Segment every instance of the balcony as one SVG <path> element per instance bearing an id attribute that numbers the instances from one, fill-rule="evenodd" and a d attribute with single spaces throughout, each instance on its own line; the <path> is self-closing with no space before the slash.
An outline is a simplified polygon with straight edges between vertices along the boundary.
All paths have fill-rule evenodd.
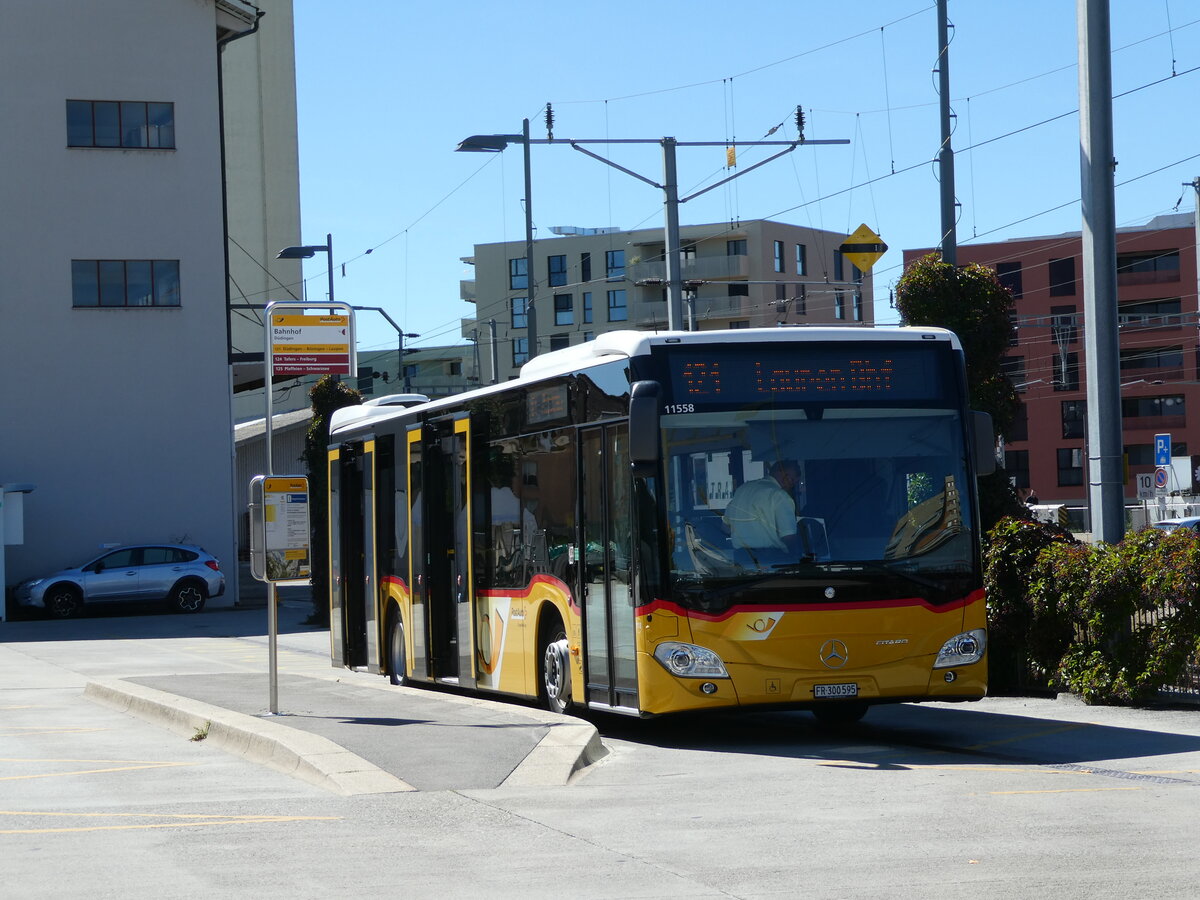
<path id="1" fill-rule="evenodd" d="M 747 256 L 713 256 L 683 260 L 681 266 L 681 281 L 697 280 L 701 281 L 734 279 L 747 277 L 749 266 Z M 666 263 L 660 259 L 646 262 L 639 262 L 627 265 L 626 270 L 628 279 L 636 283 L 648 280 L 666 280 Z"/>
<path id="2" fill-rule="evenodd" d="M 476 302 L 476 282 L 473 280 L 460 280 L 460 299 L 467 302 Z"/>

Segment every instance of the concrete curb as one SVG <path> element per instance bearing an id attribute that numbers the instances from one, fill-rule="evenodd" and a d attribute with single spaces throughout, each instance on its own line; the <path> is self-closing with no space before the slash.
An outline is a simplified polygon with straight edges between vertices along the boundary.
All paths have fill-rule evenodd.
<path id="1" fill-rule="evenodd" d="M 188 738 L 207 727 L 207 739 L 220 749 L 345 796 L 410 791 L 417 789 L 327 739 L 268 719 L 258 718 L 119 679 L 89 680 L 83 693 L 88 699 L 150 721 Z M 496 701 L 390 685 L 372 677 L 346 677 L 335 674 L 308 676 L 391 692 L 409 692 L 427 699 L 434 696 L 441 702 L 495 709 L 549 726 L 547 733 L 499 787 L 566 786 L 577 773 L 609 754 L 595 726 L 582 719 Z"/>
<path id="2" fill-rule="evenodd" d="M 132 683 L 118 680 L 95 680 L 87 683 L 83 696 L 93 701 L 155 723 L 183 736 L 191 737 L 201 730 L 207 730 L 207 740 L 222 750 L 344 796 L 413 791 L 413 787 L 325 738 L 279 724 Z"/>
<path id="3" fill-rule="evenodd" d="M 536 746 L 502 783 L 499 787 L 564 786 L 578 773 L 608 755 L 609 751 L 602 741 L 595 725 L 582 719 L 531 707 L 451 693 L 433 692 L 420 688 L 395 686 L 374 676 L 361 676 L 356 672 L 348 679 L 340 674 L 316 675 L 309 676 L 390 692 L 410 692 L 414 695 L 427 698 L 434 696 L 442 702 L 499 710 L 549 726 L 550 730 Z"/>

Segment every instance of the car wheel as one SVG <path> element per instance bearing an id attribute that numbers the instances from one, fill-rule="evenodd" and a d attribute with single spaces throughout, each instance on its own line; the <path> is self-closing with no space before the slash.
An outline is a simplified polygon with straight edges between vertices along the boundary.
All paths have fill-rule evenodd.
<path id="1" fill-rule="evenodd" d="M 45 592 L 43 600 L 46 609 L 52 617 L 60 619 L 74 618 L 81 613 L 83 605 L 82 593 L 76 586 L 68 584 L 60 584 L 52 587 Z"/>
<path id="2" fill-rule="evenodd" d="M 390 682 L 394 685 L 402 686 L 408 683 L 407 675 L 405 637 L 401 619 L 399 613 L 394 613 L 389 619 L 387 644 L 388 648 L 388 654 L 387 658 Z"/>
<path id="3" fill-rule="evenodd" d="M 542 699 L 550 711 L 562 714 L 567 713 L 571 706 L 571 685 L 568 641 L 564 629 L 556 622 L 547 632 L 547 638 L 543 641 L 541 657 L 541 683 Z"/>
<path id="4" fill-rule="evenodd" d="M 184 613 L 198 613 L 204 608 L 207 597 L 207 590 L 203 585 L 196 582 L 184 582 L 175 586 L 170 596 L 170 603 L 178 611 Z"/>
<path id="5" fill-rule="evenodd" d="M 831 703 L 813 707 L 812 711 L 817 720 L 823 725 L 832 727 L 847 726 L 858 723 L 865 715 L 867 711 L 867 704 L 859 702 L 846 701 Z"/>

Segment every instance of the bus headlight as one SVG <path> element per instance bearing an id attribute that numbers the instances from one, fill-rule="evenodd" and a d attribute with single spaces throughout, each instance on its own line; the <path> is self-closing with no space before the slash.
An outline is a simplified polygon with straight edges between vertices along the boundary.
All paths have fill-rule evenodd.
<path id="1" fill-rule="evenodd" d="M 986 646 L 986 631 L 982 629 L 975 629 L 957 635 L 946 641 L 939 652 L 933 668 L 938 669 L 972 664 L 978 662 L 982 659 Z"/>
<path id="2" fill-rule="evenodd" d="M 658 644 L 653 653 L 656 660 L 675 676 L 686 678 L 729 678 L 728 674 L 720 658 L 709 649 L 686 643 L 669 641 Z"/>

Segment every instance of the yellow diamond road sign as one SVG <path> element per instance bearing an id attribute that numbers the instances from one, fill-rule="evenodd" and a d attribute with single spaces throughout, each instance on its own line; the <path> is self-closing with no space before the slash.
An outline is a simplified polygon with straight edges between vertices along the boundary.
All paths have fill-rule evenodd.
<path id="1" fill-rule="evenodd" d="M 868 272 L 888 248 L 881 238 L 865 224 L 861 224 L 839 247 L 840 252 L 861 271 Z"/>

